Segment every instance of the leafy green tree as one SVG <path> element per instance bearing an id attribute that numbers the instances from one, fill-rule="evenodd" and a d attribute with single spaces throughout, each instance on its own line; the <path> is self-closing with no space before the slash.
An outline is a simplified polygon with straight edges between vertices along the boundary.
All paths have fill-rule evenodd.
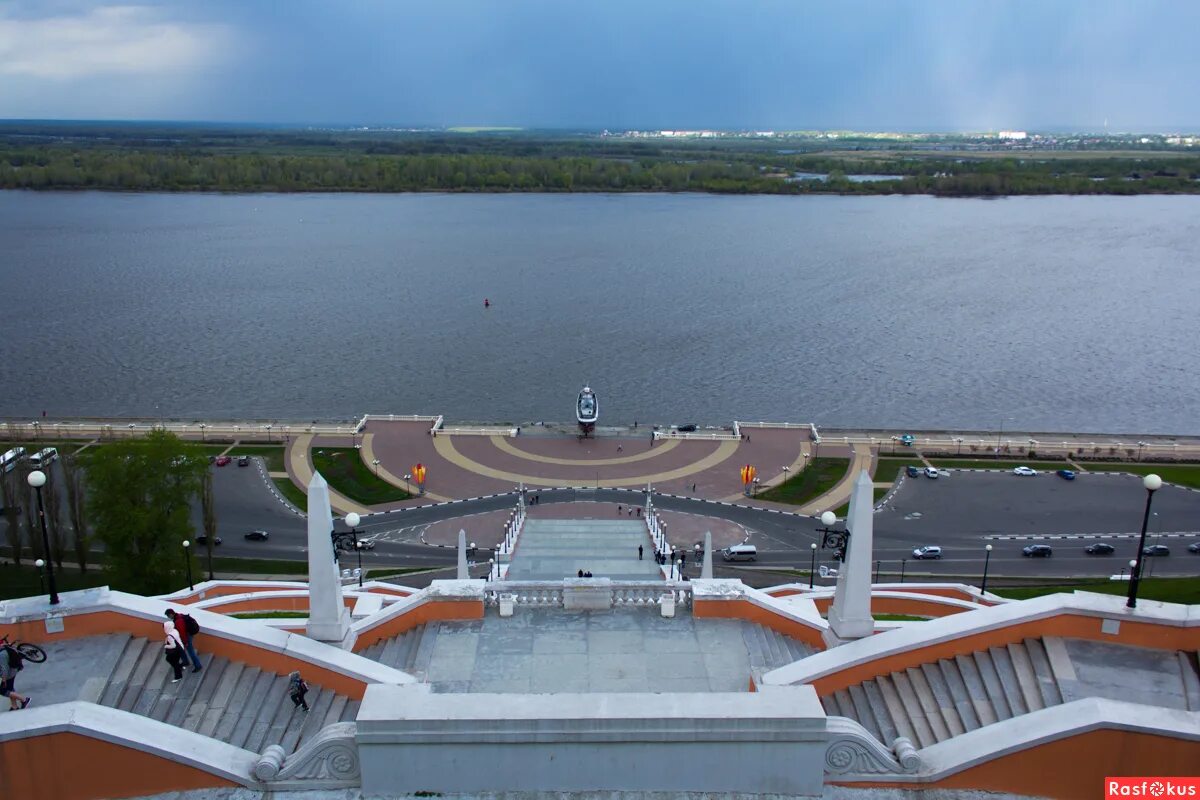
<path id="1" fill-rule="evenodd" d="M 3 505 L 3 513 L 6 524 L 6 536 L 14 561 L 18 567 L 21 563 L 22 551 L 20 519 L 21 508 L 23 504 L 24 491 L 21 484 L 19 471 L 15 469 L 5 473 L 0 473 L 0 489 L 2 493 L 0 501 Z"/>
<path id="2" fill-rule="evenodd" d="M 96 537 L 103 543 L 105 567 L 115 588 L 145 594 L 158 594 L 176 590 L 183 581 L 184 566 L 181 542 L 194 538 L 190 515 L 190 503 L 199 491 L 203 476 L 208 469 L 207 459 L 196 446 L 184 443 L 171 433 L 156 430 L 142 439 L 121 441 L 101 447 L 90 457 L 87 482 L 90 514 Z"/>
<path id="3" fill-rule="evenodd" d="M 217 528 L 217 522 L 212 481 L 212 470 L 205 469 L 202 476 L 199 491 L 199 496 L 202 513 L 202 524 L 206 538 L 206 550 L 208 574 L 209 581 L 214 579 L 213 566 L 213 559 Z"/>

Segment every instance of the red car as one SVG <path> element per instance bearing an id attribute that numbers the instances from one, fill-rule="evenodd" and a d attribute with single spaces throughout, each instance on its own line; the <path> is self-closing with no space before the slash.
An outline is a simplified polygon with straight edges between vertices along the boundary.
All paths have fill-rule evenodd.
<path id="1" fill-rule="evenodd" d="M 228 465 L 232 460 L 230 456 L 223 455 L 218 457 L 215 461 L 215 466 L 222 467 Z"/>

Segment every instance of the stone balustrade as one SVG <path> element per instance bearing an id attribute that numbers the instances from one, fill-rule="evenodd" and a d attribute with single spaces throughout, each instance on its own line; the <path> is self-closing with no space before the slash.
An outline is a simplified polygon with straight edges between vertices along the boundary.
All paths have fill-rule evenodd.
<path id="1" fill-rule="evenodd" d="M 496 581 L 488 583 L 484 589 L 485 605 L 499 607 L 501 596 L 508 597 L 518 606 L 565 608 L 601 607 L 606 608 L 624 608 L 657 606 L 664 596 L 672 595 L 677 606 L 691 605 L 691 587 L 688 581 L 614 581 L 604 578 L 573 578 L 559 581 Z"/>

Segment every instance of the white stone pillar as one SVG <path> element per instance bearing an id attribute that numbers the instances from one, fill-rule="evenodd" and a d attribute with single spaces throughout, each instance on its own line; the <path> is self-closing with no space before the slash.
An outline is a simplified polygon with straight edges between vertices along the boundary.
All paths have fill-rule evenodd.
<path id="1" fill-rule="evenodd" d="M 713 562 L 712 541 L 711 532 L 706 530 L 704 538 L 704 558 L 701 576 L 702 579 L 709 580 L 713 579 Z"/>
<path id="2" fill-rule="evenodd" d="M 873 483 L 865 468 L 855 480 L 846 525 L 850 535 L 845 559 L 840 568 L 833 603 L 827 615 L 833 634 L 841 640 L 864 638 L 874 633 L 874 622 L 871 612 L 871 575 L 873 544 Z"/>
<path id="3" fill-rule="evenodd" d="M 467 564 L 466 543 L 466 535 L 465 530 L 459 529 L 458 537 L 457 571 L 456 578 L 459 580 L 468 580 L 469 576 Z"/>
<path id="4" fill-rule="evenodd" d="M 314 472 L 307 491 L 308 554 L 310 607 L 306 633 L 310 638 L 333 643 L 341 643 L 345 638 L 351 623 L 351 614 L 344 604 L 341 584 L 331 536 L 333 528 L 328 484 L 318 472 Z"/>

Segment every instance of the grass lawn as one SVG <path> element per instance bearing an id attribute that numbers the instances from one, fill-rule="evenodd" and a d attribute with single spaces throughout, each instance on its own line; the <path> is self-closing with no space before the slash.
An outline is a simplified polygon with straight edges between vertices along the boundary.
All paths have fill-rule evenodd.
<path id="1" fill-rule="evenodd" d="M 905 467 L 912 466 L 922 470 L 924 466 L 920 459 L 914 457 L 906 458 L 899 458 L 881 457 L 877 459 L 873 479 L 878 482 L 887 481 L 896 481 Z"/>
<path id="2" fill-rule="evenodd" d="M 930 463 L 939 468 L 954 469 L 986 469 L 1011 470 L 1018 466 L 1027 466 L 1037 470 L 1053 472 L 1059 469 L 1071 467 L 1064 461 L 1023 461 L 984 459 L 980 460 L 968 459 L 942 459 L 930 459 Z"/>
<path id="3" fill-rule="evenodd" d="M 1186 604 L 1200 604 L 1200 577 L 1189 577 L 1185 578 L 1150 578 L 1140 581 L 1138 597 L 1143 599 Z M 1085 591 L 1124 596 L 1128 590 L 1128 583 L 1124 581 L 1098 581 L 1049 586 L 999 588 L 990 589 L 997 595 L 1014 599 L 1024 599 L 1062 592 Z"/>
<path id="4" fill-rule="evenodd" d="M 1088 471 L 1112 472 L 1127 472 L 1140 475 L 1153 474 L 1159 475 L 1165 482 L 1192 488 L 1200 488 L 1200 465 L 1182 465 L 1135 463 L 1117 464 L 1107 463 L 1094 465 L 1085 463 L 1084 465 Z"/>
<path id="5" fill-rule="evenodd" d="M 362 461 L 357 450 L 353 448 L 324 448 L 311 450 L 312 466 L 323 475 L 333 489 L 350 499 L 365 505 L 372 505 L 409 499 L 411 495 L 400 488 L 396 487 L 377 477 Z"/>
<path id="6" fill-rule="evenodd" d="M 297 618 L 306 618 L 309 616 L 308 612 L 302 611 L 261 611 L 259 612 L 249 612 L 235 613 L 231 615 L 236 618 L 247 619 Z"/>
<path id="7" fill-rule="evenodd" d="M 402 575 L 439 569 L 442 567 L 393 567 L 389 568 L 381 568 L 371 569 L 366 572 L 365 578 L 369 580 L 389 576 Z"/>
<path id="8" fill-rule="evenodd" d="M 307 509 L 307 496 L 305 492 L 294 484 L 290 478 L 271 478 L 280 493 L 288 500 L 299 509 L 303 511 Z"/>
<path id="9" fill-rule="evenodd" d="M 780 485 L 758 493 L 757 498 L 766 500 L 796 505 L 802 505 L 826 492 L 845 476 L 850 462 L 847 458 L 817 458 L 811 460 L 807 467 Z"/>
<path id="10" fill-rule="evenodd" d="M 11 563 L 0 564 L 0 599 L 6 599 L 38 595 L 44 591 L 48 591 L 39 581 L 38 569 L 30 563 L 23 563 L 20 568 Z M 65 566 L 68 562 L 64 562 L 64 569 L 55 571 L 56 587 L 60 593 L 106 585 L 108 581 L 107 577 L 98 566 L 92 566 L 88 573 L 82 574 L 76 569 L 70 569 Z"/>
<path id="11" fill-rule="evenodd" d="M 268 471 L 281 472 L 286 471 L 284 460 L 285 449 L 281 446 L 263 445 L 238 445 L 229 452 L 231 456 L 249 455 L 262 457 L 265 461 Z"/>
<path id="12" fill-rule="evenodd" d="M 289 575 L 307 575 L 308 566 L 307 561 L 293 561 L 266 559 L 225 557 L 214 556 L 213 561 L 214 573 L 228 573 L 266 575 L 284 574 Z M 197 560 L 205 577 L 207 573 L 206 558 L 201 553 Z M 197 575 L 198 581 L 202 577 Z"/>

